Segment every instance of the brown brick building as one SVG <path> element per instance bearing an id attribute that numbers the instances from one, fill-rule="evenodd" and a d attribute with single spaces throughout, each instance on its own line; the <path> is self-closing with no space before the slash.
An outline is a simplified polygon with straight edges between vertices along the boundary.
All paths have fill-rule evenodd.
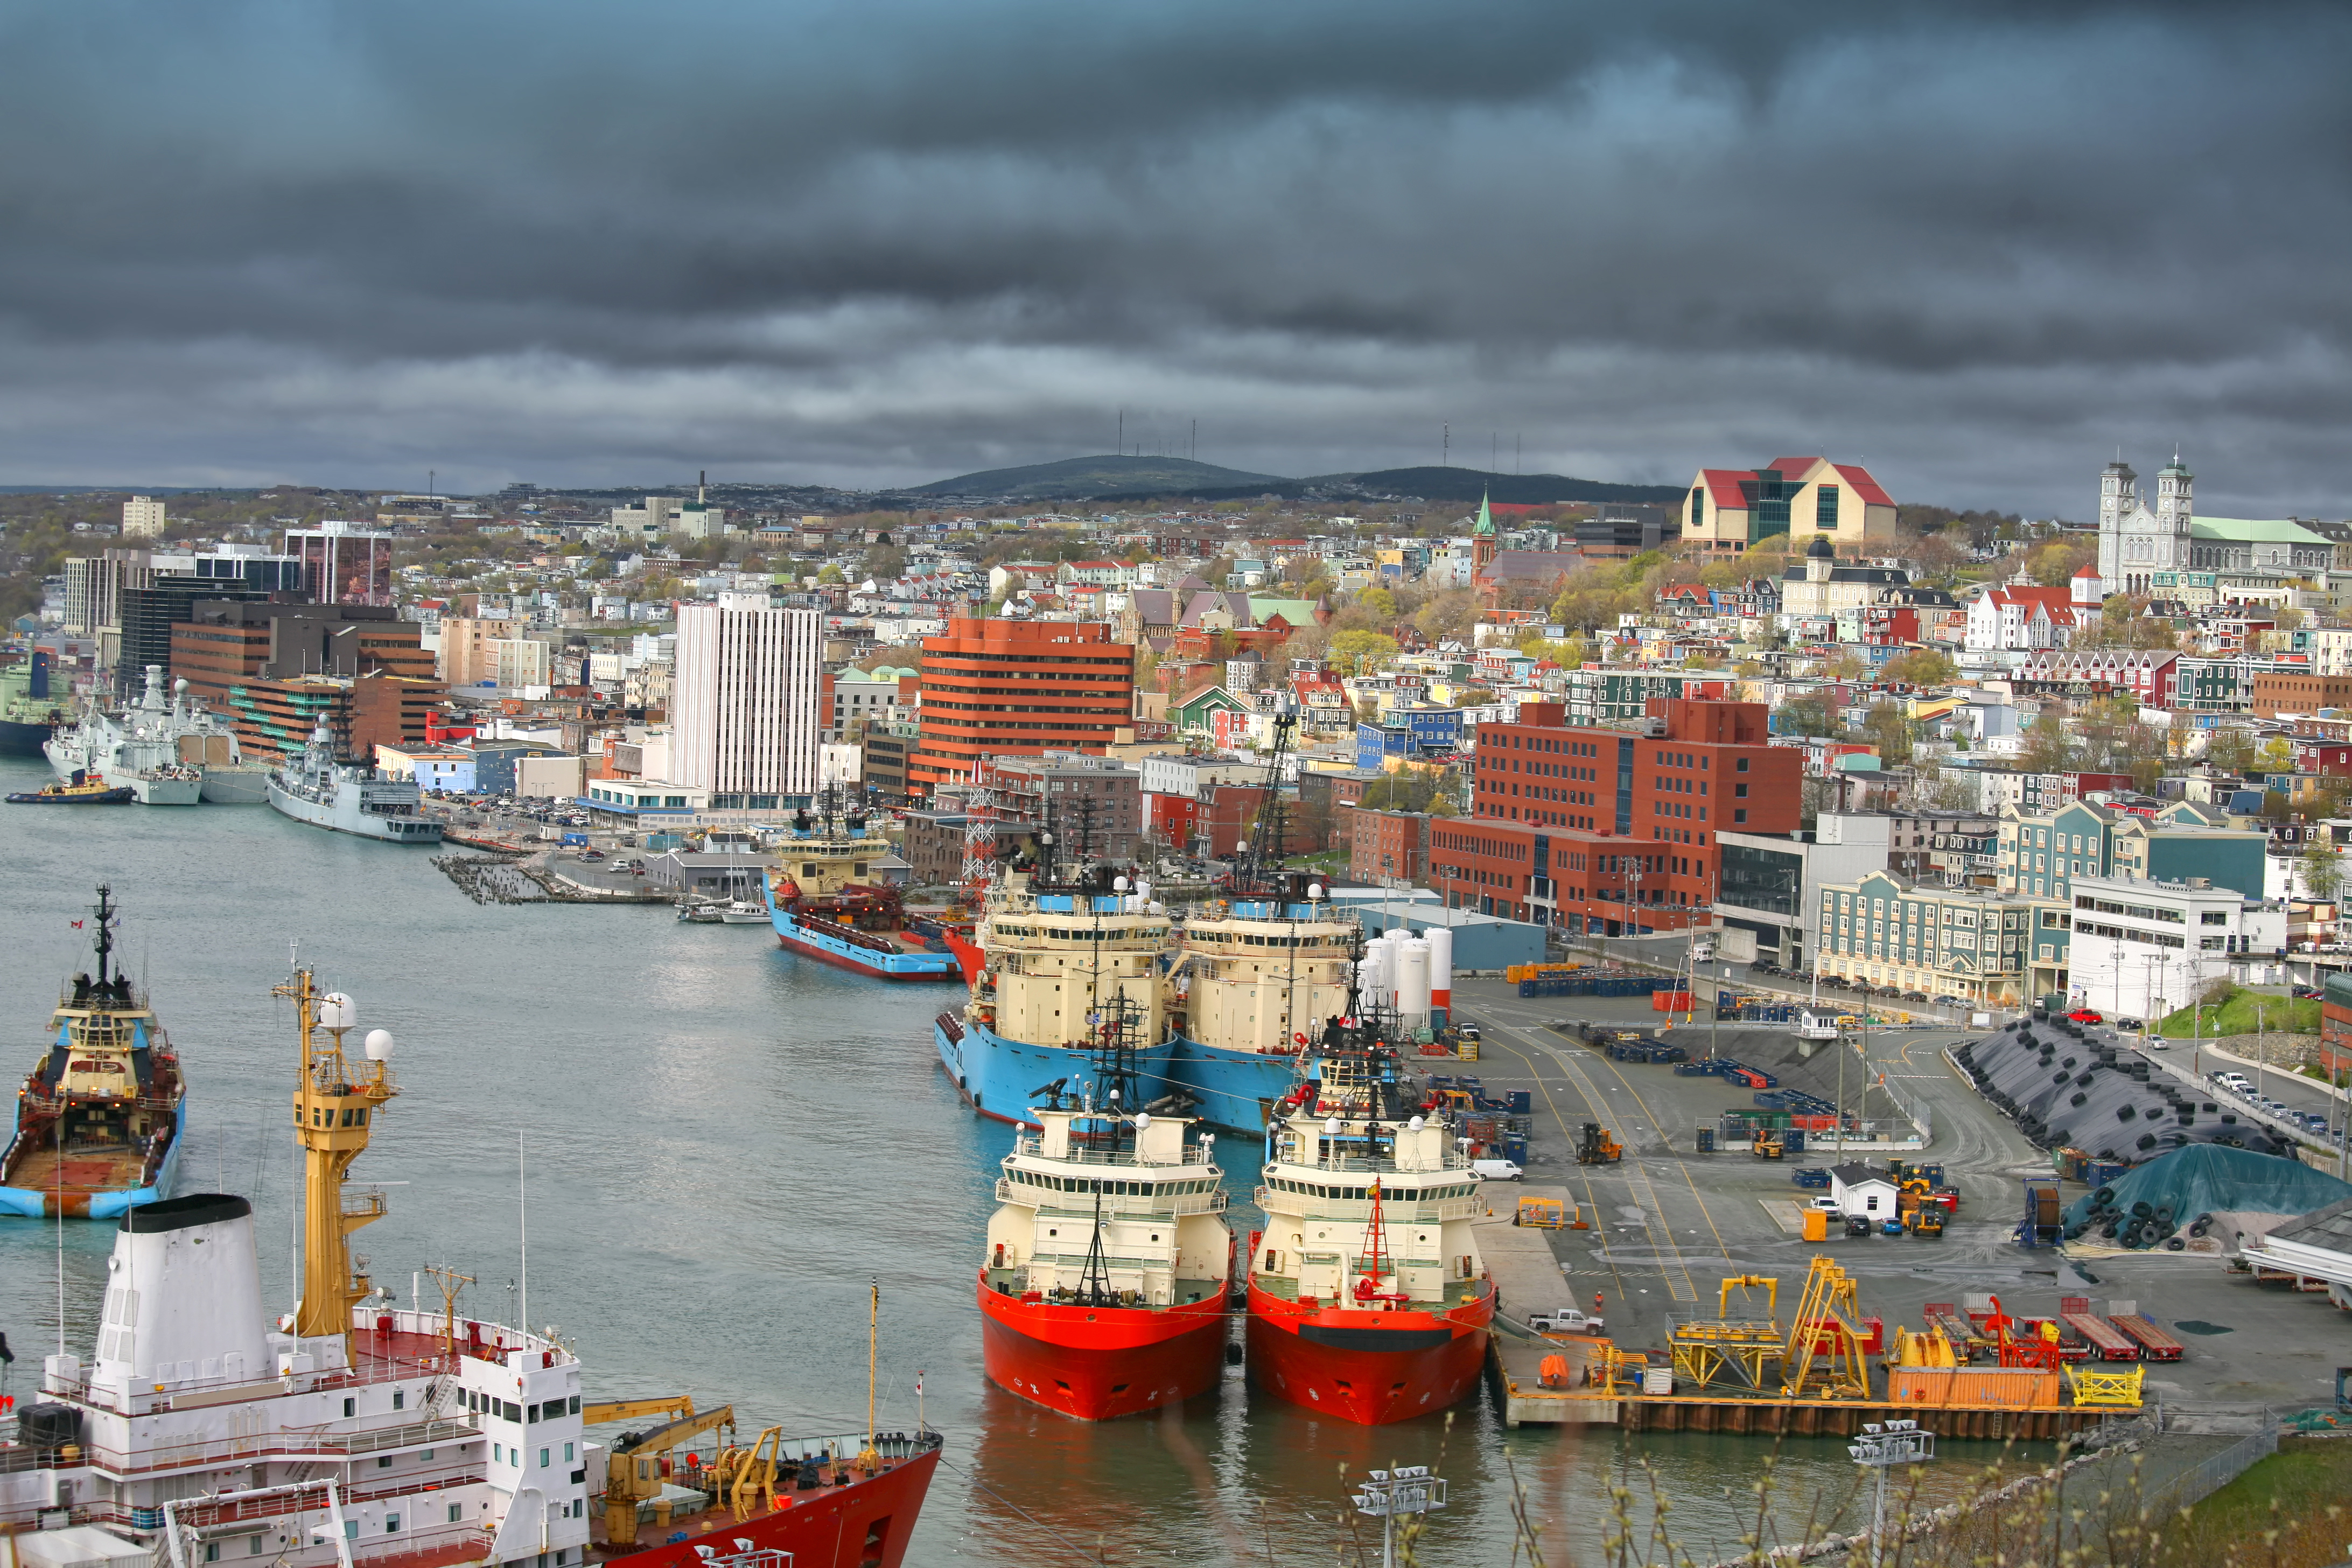
<path id="1" fill-rule="evenodd" d="M 231 720 L 248 755 L 262 761 L 300 749 L 321 712 L 347 753 L 370 759 L 377 743 L 423 743 L 428 718 L 446 696 L 433 654 L 422 647 L 418 625 L 398 619 L 390 608 L 360 605 L 289 605 L 206 600 L 194 605 L 190 620 L 172 626 L 172 673 L 189 681 L 190 695 Z"/>
<path id="2" fill-rule="evenodd" d="M 1433 818 L 1426 814 L 1354 808 L 1348 813 L 1351 825 L 1349 879 L 1368 885 L 1381 885 L 1391 879 L 1402 879 L 1419 885 L 1426 872 L 1433 827 L 1454 819 Z"/>
<path id="3" fill-rule="evenodd" d="M 1764 704 L 1654 698 L 1644 729 L 1568 727 L 1558 704 L 1522 704 L 1518 722 L 1481 725 L 1475 762 L 1472 818 L 1440 819 L 1430 832 L 1427 880 L 1452 906 L 1611 936 L 1704 924 L 1717 888 L 1720 830 L 1788 834 L 1799 826 L 1801 788 L 1801 753 L 1769 744 Z"/>
<path id="4" fill-rule="evenodd" d="M 2298 673 L 2256 673 L 2251 680 L 2251 710 L 2257 717 L 2274 718 L 2283 712 L 2312 714 L 2326 709 L 2352 706 L 2352 677 Z"/>

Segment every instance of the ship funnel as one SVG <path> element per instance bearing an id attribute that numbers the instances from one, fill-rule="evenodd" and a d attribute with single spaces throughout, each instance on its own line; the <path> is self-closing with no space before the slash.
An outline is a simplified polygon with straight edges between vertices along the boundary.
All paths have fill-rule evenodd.
<path id="1" fill-rule="evenodd" d="M 131 1208 L 121 1220 L 111 1258 L 91 1383 L 130 1393 L 200 1384 L 229 1384 L 254 1381 L 272 1374 L 249 1202 L 238 1196 L 201 1193 Z"/>

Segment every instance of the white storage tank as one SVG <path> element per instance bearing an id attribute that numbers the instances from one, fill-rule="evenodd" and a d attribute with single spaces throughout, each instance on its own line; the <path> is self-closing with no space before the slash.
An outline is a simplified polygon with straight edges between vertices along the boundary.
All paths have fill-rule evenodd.
<path id="1" fill-rule="evenodd" d="M 1431 997 L 1431 952 L 1427 941 L 1409 937 L 1395 945 L 1397 1006 L 1402 1026 L 1409 1030 L 1424 1029 L 1430 1026 Z"/>
<path id="2" fill-rule="evenodd" d="M 1427 927 L 1423 935 L 1430 952 L 1429 964 L 1432 1008 L 1433 1013 L 1450 1014 L 1453 947 L 1451 929 L 1444 926 Z"/>

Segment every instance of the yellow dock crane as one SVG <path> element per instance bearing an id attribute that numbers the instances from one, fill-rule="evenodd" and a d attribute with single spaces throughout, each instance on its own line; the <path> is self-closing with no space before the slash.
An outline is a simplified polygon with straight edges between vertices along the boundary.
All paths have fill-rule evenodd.
<path id="1" fill-rule="evenodd" d="M 1857 1324 L 1861 1317 L 1854 1280 L 1834 1259 L 1814 1256 L 1785 1346 L 1782 1363 L 1783 1395 L 1797 1399 L 1813 1394 L 1831 1398 L 1868 1398 L 1870 1382 Z M 1825 1355 L 1829 1363 L 1815 1384 L 1815 1361 Z"/>
<path id="2" fill-rule="evenodd" d="M 732 1435 L 735 1424 L 731 1404 L 697 1415 L 690 1397 L 679 1395 L 662 1398 L 584 1405 L 583 1425 L 593 1426 L 657 1414 L 671 1415 L 672 1420 L 648 1431 L 626 1434 L 613 1446 L 606 1465 L 604 1509 L 607 1539 L 616 1544 L 633 1545 L 638 1538 L 638 1505 L 652 1500 L 656 1530 L 668 1524 L 667 1507 L 661 1502 L 661 1456 L 699 1436 L 723 1428 Z"/>
<path id="3" fill-rule="evenodd" d="M 1725 1278 L 1720 1284 L 1717 1320 L 1675 1321 L 1670 1328 L 1670 1354 L 1678 1379 L 1702 1390 L 1724 1380 L 1762 1393 L 1769 1365 L 1785 1355 L 1786 1337 L 1777 1322 L 1777 1276 L 1744 1275 Z M 1729 1311 L 1735 1289 L 1744 1293 L 1758 1287 L 1767 1291 L 1767 1310 L 1764 1318 L 1731 1319 Z"/>

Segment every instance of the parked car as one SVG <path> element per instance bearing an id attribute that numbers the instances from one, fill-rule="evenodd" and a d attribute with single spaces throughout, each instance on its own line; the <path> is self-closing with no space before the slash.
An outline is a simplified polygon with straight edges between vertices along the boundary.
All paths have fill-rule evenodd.
<path id="1" fill-rule="evenodd" d="M 2116 1021 L 2116 1026 L 2119 1031 L 2136 1033 L 2144 1032 L 2146 1026 L 2143 1021 L 2136 1018 L 2121 1018 Z M 2160 1040 L 2154 1044 L 2160 1045 Z"/>
<path id="2" fill-rule="evenodd" d="M 2323 994 L 2322 988 L 2302 984 L 2297 984 L 2291 987 L 2292 997 L 2299 999 L 2320 999 Z"/>
<path id="3" fill-rule="evenodd" d="M 2098 1025 L 2105 1021 L 2102 1014 L 2086 1007 L 2075 1009 L 2065 1016 L 2069 1020 L 2083 1025 Z"/>
<path id="4" fill-rule="evenodd" d="M 1902 999 L 1917 1004 L 1926 1005 L 1931 1000 L 1926 994 L 1912 991 L 1902 993 Z"/>

